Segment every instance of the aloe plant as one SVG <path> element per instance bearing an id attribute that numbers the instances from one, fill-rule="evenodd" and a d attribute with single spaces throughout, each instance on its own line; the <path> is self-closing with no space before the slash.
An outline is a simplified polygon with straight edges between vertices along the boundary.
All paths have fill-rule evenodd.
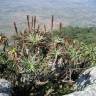
<path id="1" fill-rule="evenodd" d="M 43 36 L 42 36 L 38 34 L 29 34 L 29 37 L 28 35 L 27 40 L 33 44 L 33 45 L 36 44 L 42 40 L 43 40 Z"/>
<path id="2" fill-rule="evenodd" d="M 25 70 L 28 72 L 34 72 L 35 70 L 36 64 L 37 64 L 35 60 L 36 56 L 31 57 L 29 60 L 29 58 L 27 59 L 25 58 L 21 60 L 23 61 L 21 61 L 24 66 Z"/>

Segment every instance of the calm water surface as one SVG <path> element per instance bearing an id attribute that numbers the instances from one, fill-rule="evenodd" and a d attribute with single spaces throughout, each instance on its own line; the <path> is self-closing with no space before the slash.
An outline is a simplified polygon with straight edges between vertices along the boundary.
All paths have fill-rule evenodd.
<path id="1" fill-rule="evenodd" d="M 13 27 L 12 22 L 14 21 L 18 22 L 18 24 L 22 26 L 22 24 L 26 18 L 27 13 L 28 14 L 31 15 L 35 15 L 40 16 L 38 17 L 45 20 L 45 21 L 50 18 L 51 15 L 55 15 L 56 19 L 58 19 L 64 22 L 65 25 L 69 25 L 82 26 L 95 26 L 96 24 L 96 0 L 0 0 L 0 34 L 1 32 L 5 33 L 4 32 L 9 34 L 12 33 L 13 29 Z"/>

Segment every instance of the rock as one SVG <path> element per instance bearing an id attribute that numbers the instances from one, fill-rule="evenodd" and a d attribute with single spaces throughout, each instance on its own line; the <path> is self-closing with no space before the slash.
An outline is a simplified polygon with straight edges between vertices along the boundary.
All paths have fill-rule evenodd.
<path id="1" fill-rule="evenodd" d="M 82 74 L 81 74 L 76 82 L 76 87 L 77 91 L 67 95 L 63 95 L 66 96 L 96 96 L 96 67 L 91 67 L 93 68 L 88 69 Z"/>
<path id="2" fill-rule="evenodd" d="M 11 83 L 4 79 L 0 79 L 0 96 L 12 96 L 12 87 Z"/>

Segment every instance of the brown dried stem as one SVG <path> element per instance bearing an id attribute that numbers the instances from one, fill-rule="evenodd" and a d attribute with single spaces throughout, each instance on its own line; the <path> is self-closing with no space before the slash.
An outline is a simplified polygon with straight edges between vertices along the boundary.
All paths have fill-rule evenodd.
<path id="1" fill-rule="evenodd" d="M 51 32 L 53 30 L 54 24 L 54 16 L 52 14 L 51 25 Z"/>
<path id="2" fill-rule="evenodd" d="M 61 33 L 62 30 L 62 25 L 61 21 L 59 25 L 60 31 Z"/>
<path id="3" fill-rule="evenodd" d="M 36 16 L 34 16 L 34 31 L 36 27 Z"/>
<path id="4" fill-rule="evenodd" d="M 30 26 L 29 15 L 27 15 L 27 19 L 28 29 L 30 33 Z"/>
<path id="5" fill-rule="evenodd" d="M 16 24 L 16 22 L 14 22 L 14 26 L 16 34 L 18 35 L 18 30 Z"/>
<path id="6" fill-rule="evenodd" d="M 46 32 L 46 25 L 44 23 L 44 32 Z"/>
<path id="7" fill-rule="evenodd" d="M 32 21 L 31 28 L 32 30 L 34 23 L 33 25 L 34 21 L 33 23 L 34 17 L 32 15 Z"/>

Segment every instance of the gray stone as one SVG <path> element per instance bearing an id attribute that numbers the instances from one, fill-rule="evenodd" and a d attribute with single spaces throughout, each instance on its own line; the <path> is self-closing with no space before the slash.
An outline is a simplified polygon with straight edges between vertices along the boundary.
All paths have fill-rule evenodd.
<path id="1" fill-rule="evenodd" d="M 0 79 L 0 96 L 12 96 L 12 87 L 11 83 L 4 79 Z"/>
<path id="2" fill-rule="evenodd" d="M 76 87 L 77 91 L 67 95 L 63 95 L 66 96 L 96 96 L 96 67 L 91 67 L 93 68 L 88 69 L 82 74 L 81 74 L 76 83 Z"/>

